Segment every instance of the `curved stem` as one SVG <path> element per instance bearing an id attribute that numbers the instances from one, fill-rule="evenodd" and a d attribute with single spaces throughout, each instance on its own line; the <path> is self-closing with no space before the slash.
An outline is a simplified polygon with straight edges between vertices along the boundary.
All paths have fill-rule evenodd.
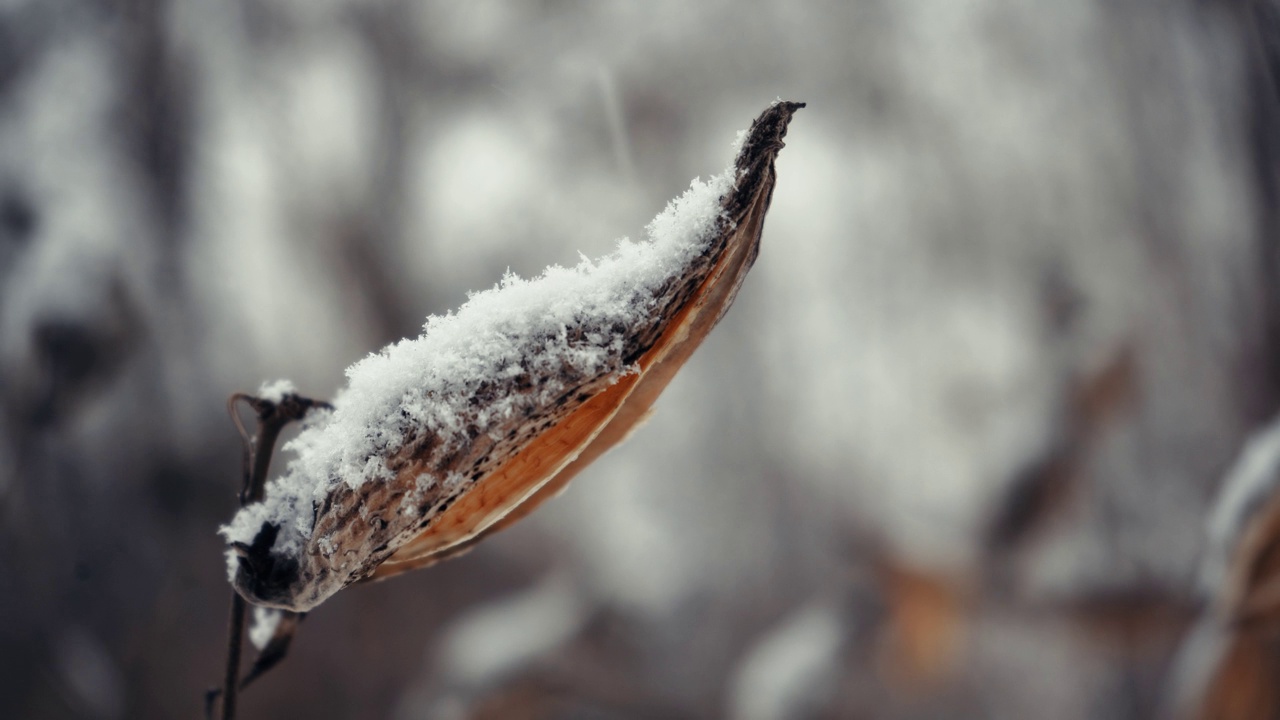
<path id="1" fill-rule="evenodd" d="M 228 409 L 245 445 L 244 482 L 239 497 L 241 506 L 262 500 L 274 447 L 283 428 L 291 422 L 302 419 L 309 410 L 316 407 L 331 408 L 329 404 L 291 394 L 287 395 L 278 403 L 237 392 L 228 399 Z M 221 694 L 223 720 L 234 720 L 235 714 L 247 602 L 233 589 L 228 629 L 228 653 Z M 237 405 L 245 401 L 254 411 L 257 418 L 256 434 L 250 438 L 238 413 Z"/>

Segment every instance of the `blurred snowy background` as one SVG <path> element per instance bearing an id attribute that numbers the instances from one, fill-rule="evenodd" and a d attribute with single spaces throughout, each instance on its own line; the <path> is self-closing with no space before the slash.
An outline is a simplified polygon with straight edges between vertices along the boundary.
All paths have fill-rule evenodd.
<path id="1" fill-rule="evenodd" d="M 220 674 L 228 591 L 216 528 L 234 512 L 241 450 L 223 406 L 228 394 L 286 376 L 312 397 L 331 396 L 347 365 L 496 282 L 507 268 L 524 275 L 612 250 L 689 184 L 729 165 L 733 136 L 775 97 L 810 103 L 793 123 L 759 260 L 734 309 L 665 394 L 651 423 L 532 518 L 461 559 L 408 577 L 342 592 L 306 619 L 290 658 L 242 698 L 243 717 L 544 718 L 1121 718 L 1153 716 L 1169 698 L 1174 656 L 1205 602 L 1198 577 L 1214 495 L 1250 434 L 1269 420 L 1280 403 L 1276 243 L 1280 222 L 1279 16 L 1272 0 L 1136 2 L 869 0 L 809 3 L 336 0 L 0 1 L 0 716 L 54 718 L 194 717 Z"/>

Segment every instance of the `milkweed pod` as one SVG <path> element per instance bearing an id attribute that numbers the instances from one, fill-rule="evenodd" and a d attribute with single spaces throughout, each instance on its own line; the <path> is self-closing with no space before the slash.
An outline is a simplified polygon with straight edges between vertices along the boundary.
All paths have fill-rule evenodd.
<path id="1" fill-rule="evenodd" d="M 697 181 L 650 223 L 645 243 L 622 242 L 614 254 L 570 268 L 552 267 L 532 281 L 508 275 L 496 288 L 475 295 L 455 313 L 428 319 L 421 337 L 396 343 L 348 368 L 348 386 L 335 398 L 333 411 L 318 412 L 287 447 L 296 453 L 283 477 L 269 483 L 264 501 L 244 507 L 222 532 L 229 542 L 229 576 L 238 591 L 252 603 L 306 612 L 348 584 L 390 577 L 462 553 L 488 535 L 522 518 L 565 486 L 581 469 L 626 437 L 649 413 L 656 398 L 729 307 L 754 260 L 775 183 L 774 163 L 793 113 L 804 104 L 778 101 L 765 110 L 746 132 L 732 168 L 706 182 Z"/>

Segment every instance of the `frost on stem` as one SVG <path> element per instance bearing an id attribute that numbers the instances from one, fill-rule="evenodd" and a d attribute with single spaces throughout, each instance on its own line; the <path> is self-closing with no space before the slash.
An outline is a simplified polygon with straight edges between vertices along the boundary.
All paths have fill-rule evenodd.
<path id="1" fill-rule="evenodd" d="M 286 379 L 281 379 L 275 381 L 265 382 L 261 385 L 256 394 L 256 398 L 278 404 L 281 403 L 286 395 L 296 394 L 297 390 L 293 383 Z"/>
<path id="2" fill-rule="evenodd" d="M 275 608 L 254 607 L 252 623 L 249 632 L 249 638 L 252 644 L 257 650 L 262 651 L 275 635 L 284 612 Z"/>
<path id="3" fill-rule="evenodd" d="M 333 412 L 313 413 L 303 431 L 285 447 L 296 454 L 284 475 L 268 484 L 265 501 L 243 508 L 222 532 L 231 545 L 228 570 L 237 589 L 252 603 L 306 611 L 349 583 L 394 575 L 453 555 L 519 518 L 563 486 L 578 470 L 622 439 L 644 417 L 667 382 L 729 306 L 755 256 L 775 181 L 774 163 L 793 112 L 804 104 L 778 101 L 765 110 L 746 133 L 733 167 L 705 182 L 697 180 L 648 225 L 646 242 L 621 241 L 613 254 L 569 268 L 553 266 L 531 281 L 509 274 L 493 289 L 475 294 L 456 312 L 428 319 L 419 338 L 403 340 L 361 360 L 347 370 L 348 386 L 337 395 Z"/>

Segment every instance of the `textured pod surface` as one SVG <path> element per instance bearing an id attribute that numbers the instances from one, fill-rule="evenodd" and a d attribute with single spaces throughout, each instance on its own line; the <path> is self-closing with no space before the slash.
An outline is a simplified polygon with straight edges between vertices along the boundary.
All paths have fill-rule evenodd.
<path id="1" fill-rule="evenodd" d="M 228 553 L 231 582 L 252 602 L 300 611 L 310 609 L 349 583 L 387 577 L 452 556 L 522 517 L 561 489 L 583 467 L 626 437 L 646 416 L 669 380 L 729 307 L 754 260 L 776 177 L 773 165 L 792 115 L 803 103 L 777 102 L 764 111 L 746 134 L 733 167 L 706 183 L 697 182 L 650 224 L 647 243 L 623 243 L 614 255 L 570 269 L 552 268 L 532 282 L 508 276 L 498 288 L 475 295 L 457 313 L 428 320 L 423 336 L 388 347 L 348 369 L 349 385 L 335 400 L 336 410 L 317 419 L 289 447 L 298 454 L 283 477 L 269 484 L 265 501 L 243 509 L 223 531 L 233 549 Z"/>

